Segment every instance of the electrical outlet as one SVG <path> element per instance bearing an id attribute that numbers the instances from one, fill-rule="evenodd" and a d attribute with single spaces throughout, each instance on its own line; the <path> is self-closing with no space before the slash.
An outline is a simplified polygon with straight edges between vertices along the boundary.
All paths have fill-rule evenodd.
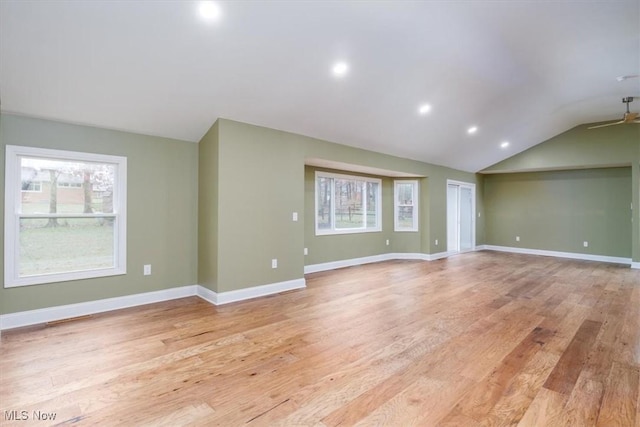
<path id="1" fill-rule="evenodd" d="M 388 246 L 390 243 L 389 239 L 386 240 L 386 245 Z"/>
<path id="2" fill-rule="evenodd" d="M 272 259 L 272 268 L 275 269 L 276 269 L 278 264 L 278 260 L 276 259 Z"/>
<path id="3" fill-rule="evenodd" d="M 435 239 L 435 245 L 438 246 L 438 239 Z"/>
<path id="4" fill-rule="evenodd" d="M 293 212 L 292 216 L 292 220 L 295 222 L 298 221 L 298 214 L 297 212 Z"/>
<path id="5" fill-rule="evenodd" d="M 516 241 L 519 242 L 520 240 L 520 236 L 516 236 Z"/>
<path id="6" fill-rule="evenodd" d="M 588 241 L 584 241 L 583 244 L 584 247 L 588 247 L 589 246 L 589 242 Z"/>
<path id="7" fill-rule="evenodd" d="M 308 248 L 304 248 L 304 255 L 308 255 Z"/>
<path id="8" fill-rule="evenodd" d="M 143 270 L 143 274 L 146 275 L 151 275 L 151 265 L 144 265 Z"/>

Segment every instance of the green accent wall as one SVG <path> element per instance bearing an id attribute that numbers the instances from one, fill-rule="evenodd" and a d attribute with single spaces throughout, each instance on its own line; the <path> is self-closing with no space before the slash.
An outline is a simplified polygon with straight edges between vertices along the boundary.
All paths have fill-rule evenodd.
<path id="1" fill-rule="evenodd" d="M 305 258 L 305 265 L 311 265 L 390 253 L 415 253 L 430 254 L 429 247 L 428 182 L 427 178 L 396 178 L 358 173 L 349 171 L 337 170 L 307 166 L 305 170 L 305 246 L 310 251 Z M 349 175 L 374 177 L 382 180 L 382 232 L 358 233 L 315 236 L 315 171 L 321 171 Z M 417 180 L 419 184 L 419 230 L 415 232 L 394 232 L 394 181 L 403 179 Z M 444 241 L 435 249 L 442 248 L 441 251 L 446 251 L 446 245 Z M 385 245 L 388 238 L 389 246 Z"/>
<path id="2" fill-rule="evenodd" d="M 632 203 L 634 208 L 632 214 L 632 261 L 636 263 L 640 263 L 640 162 L 635 162 L 632 166 Z M 640 143 L 639 145 L 638 159 L 640 157 Z"/>
<path id="3" fill-rule="evenodd" d="M 303 256 L 304 168 L 300 146 L 285 133 L 219 119 L 218 259 L 218 280 L 217 293 L 302 278 L 303 274 Z M 299 212 L 299 222 L 292 221 L 292 212 Z M 278 269 L 271 268 L 271 259 L 278 259 Z"/>
<path id="4" fill-rule="evenodd" d="M 0 196 L 2 224 L 4 220 L 4 170 L 6 145 L 17 145 L 125 156 L 128 162 L 127 253 L 127 275 L 0 289 L 0 313 L 3 314 L 153 291 L 195 284 L 197 277 L 197 227 L 196 220 L 198 201 L 197 187 L 198 145 L 188 142 L 56 122 L 5 114 L 0 116 L 0 141 L 1 151 Z M 143 276 L 143 264 L 152 264 L 152 276 Z M 4 253 L 0 257 L 4 269 Z"/>
<path id="5" fill-rule="evenodd" d="M 481 171 L 484 176 L 484 204 L 491 212 L 487 212 L 485 244 L 515 246 L 513 230 L 526 226 L 508 213 L 526 212 L 528 207 L 536 211 L 538 226 L 525 228 L 526 233 L 533 235 L 536 229 L 542 234 L 520 242 L 520 247 L 555 250 L 632 258 L 635 263 L 640 262 L 640 125 L 624 125 L 588 130 L 589 124 L 576 127 Z M 583 235 L 588 233 L 593 234 L 596 241 L 587 248 L 582 247 Z M 557 234 L 544 233 L 542 225 L 546 222 L 549 228 L 556 229 Z M 519 172 L 547 171 L 540 175 L 523 175 Z M 560 223 L 552 225 L 551 218 L 559 219 Z M 575 171 L 570 173 L 551 173 L 551 171 Z M 499 213 L 500 206 L 508 211 Z M 619 169 L 612 169 L 613 166 L 625 166 Z M 528 212 L 531 220 L 535 212 Z M 573 218 L 575 222 L 569 223 L 568 218 Z M 565 212 L 557 212 L 562 206 Z M 594 228 L 587 232 L 586 226 Z"/>
<path id="6" fill-rule="evenodd" d="M 216 121 L 212 127 L 204 136 L 198 144 L 198 261 L 198 284 L 214 291 L 217 291 L 218 251 L 218 212 L 219 198 L 218 193 L 219 173 L 219 166 L 218 122 Z"/>
<path id="7" fill-rule="evenodd" d="M 199 188 L 200 197 L 199 238 L 199 283 L 217 292 L 223 292 L 302 278 L 307 265 L 395 252 L 432 254 L 446 251 L 446 180 L 450 179 L 475 183 L 477 178 L 473 174 L 329 142 L 305 136 L 224 119 L 219 119 L 201 142 Z M 383 232 L 316 236 L 314 226 L 315 168 L 305 165 L 305 159 L 312 158 L 420 175 L 420 233 L 393 233 L 393 179 L 383 176 Z M 278 259 L 278 269 L 271 269 L 272 258 Z M 299 221 L 292 221 L 293 211 L 298 213 Z M 358 175 L 362 174 L 345 171 L 332 171 Z M 305 257 L 303 251 L 306 246 L 310 254 Z M 439 246 L 435 246 L 434 239 L 439 239 Z M 390 239 L 390 245 L 386 247 L 385 240 Z"/>
<path id="8" fill-rule="evenodd" d="M 0 289 L 0 314 L 4 314 L 166 289 L 196 283 L 218 293 L 303 278 L 304 266 L 387 253 L 413 253 L 432 254 L 446 252 L 446 180 L 476 183 L 476 244 L 515 246 L 514 236 L 520 234 L 522 247 L 633 258 L 640 263 L 640 209 L 628 210 L 631 203 L 637 208 L 640 198 L 640 126 L 625 126 L 589 131 L 582 125 L 489 168 L 476 175 L 417 161 L 392 156 L 281 131 L 219 118 L 199 144 L 12 115 L 0 115 L 1 164 L 4 168 L 4 145 L 12 144 L 126 156 L 128 160 L 128 275 L 4 289 Z M 315 167 L 304 166 L 307 159 L 317 159 L 420 176 L 420 232 L 393 232 L 393 178 L 382 177 L 383 232 L 340 235 L 316 236 L 314 227 Z M 142 264 L 152 264 L 152 276 L 142 276 Z M 4 199 L 4 173 L 0 174 L 0 200 Z M 278 258 L 278 269 L 271 269 L 272 258 Z M 589 248 L 581 247 L 584 239 L 590 242 Z M 297 211 L 299 220 L 292 221 L 292 213 Z M 362 174 L 346 171 L 333 171 L 356 175 Z M 306 246 L 310 255 L 302 254 Z"/>
<path id="9" fill-rule="evenodd" d="M 300 137 L 305 139 L 305 157 L 314 158 L 365 166 L 412 174 L 423 177 L 420 181 L 421 213 L 420 253 L 431 254 L 446 252 L 446 194 L 447 180 L 454 180 L 476 184 L 476 176 L 473 174 L 423 162 L 402 158 L 305 137 Z M 330 253 L 322 256 L 323 259 L 331 257 Z M 439 240 L 439 246 L 435 245 L 435 239 Z M 476 230 L 476 239 L 478 244 L 478 230 Z"/>
<path id="10" fill-rule="evenodd" d="M 587 129 L 591 124 L 585 124 L 573 128 L 533 147 L 485 169 L 480 172 L 486 174 L 530 171 L 579 169 L 618 166 L 630 166 L 633 162 L 637 163 L 640 143 L 640 126 L 630 125 L 609 127 L 597 129 Z"/>
<path id="11" fill-rule="evenodd" d="M 393 231 L 393 180 L 389 178 L 346 171 L 342 171 L 306 166 L 305 171 L 305 246 L 310 251 L 305 258 L 305 265 L 310 265 L 342 260 L 383 254 L 396 251 L 395 248 L 408 246 L 407 252 L 420 252 L 419 233 L 414 233 L 410 236 L 395 237 Z M 382 180 L 382 203 L 381 207 L 382 225 L 382 232 L 353 233 L 347 234 L 325 235 L 315 236 L 315 171 L 322 171 L 349 175 L 374 177 Z M 388 238 L 391 245 L 385 245 Z"/>
<path id="12" fill-rule="evenodd" d="M 469 173 L 320 140 L 300 135 L 219 118 L 199 144 L 13 115 L 3 114 L 0 118 L 1 163 L 4 168 L 4 145 L 11 144 L 125 156 L 128 160 L 127 275 L 4 289 L 0 289 L 0 313 L 4 314 L 160 290 L 187 285 L 199 284 L 217 293 L 303 278 L 305 265 L 393 252 L 433 254 L 446 251 L 446 179 L 476 183 L 476 177 Z M 394 233 L 393 228 L 393 179 L 383 176 L 383 231 L 378 233 L 325 236 L 315 236 L 313 225 L 313 168 L 305 167 L 305 159 L 319 159 L 400 172 L 420 176 L 420 231 L 416 233 Z M 153 275 L 143 277 L 142 264 L 152 264 Z M 278 259 L 278 269 L 271 269 L 272 258 Z M 0 191 L 4 194 L 4 174 L 1 174 Z M 292 221 L 293 211 L 298 213 L 299 221 Z M 309 257 L 303 254 L 303 247 L 309 248 Z"/>
<path id="13" fill-rule="evenodd" d="M 484 199 L 486 206 L 486 231 L 488 244 L 502 246 L 631 258 L 632 209 L 631 167 L 615 168 L 488 175 L 484 179 Z M 588 241 L 589 247 L 582 246 L 584 241 Z M 520 236 L 520 242 L 515 241 L 515 236 Z"/>
<path id="14" fill-rule="evenodd" d="M 479 246 L 486 244 L 486 216 L 485 203 L 484 188 L 485 176 L 481 174 L 476 174 L 476 179 L 477 183 L 476 188 L 476 197 L 477 201 L 476 210 L 476 238 L 477 240 L 476 245 Z"/>

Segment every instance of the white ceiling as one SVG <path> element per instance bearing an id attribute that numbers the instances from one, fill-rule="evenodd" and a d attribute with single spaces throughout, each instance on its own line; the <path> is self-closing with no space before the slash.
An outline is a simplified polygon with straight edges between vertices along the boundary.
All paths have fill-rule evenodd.
<path id="1" fill-rule="evenodd" d="M 621 97 L 640 95 L 640 78 L 617 82 L 616 76 L 640 73 L 640 1 L 618 1 L 250 1 L 218 2 L 223 14 L 217 22 L 205 22 L 199 15 L 197 1 L 1 1 L 0 6 L 0 94 L 3 111 L 194 141 L 198 141 L 219 116 L 468 171 L 477 171 L 581 123 L 619 119 L 624 111 Z M 338 79 L 331 74 L 331 66 L 340 59 L 350 65 L 349 74 Z M 426 101 L 434 107 L 426 117 L 417 113 L 418 106 Z M 465 133 L 471 124 L 480 127 L 474 136 Z M 512 143 L 507 150 L 498 148 L 505 139 Z M 640 98 L 632 104 L 632 111 L 640 111 Z"/>

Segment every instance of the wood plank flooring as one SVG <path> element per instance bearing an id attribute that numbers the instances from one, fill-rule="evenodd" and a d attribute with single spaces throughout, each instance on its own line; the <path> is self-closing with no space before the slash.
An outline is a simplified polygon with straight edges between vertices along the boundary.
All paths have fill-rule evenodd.
<path id="1" fill-rule="evenodd" d="M 194 297 L 96 315 L 75 321 L 3 332 L 0 350 L 0 425 L 58 425 L 349 426 L 640 426 L 640 271 L 617 265 L 484 251 L 432 262 L 394 261 L 307 275 L 307 289 L 218 307 Z M 38 414 L 56 415 L 54 420 L 36 420 Z"/>

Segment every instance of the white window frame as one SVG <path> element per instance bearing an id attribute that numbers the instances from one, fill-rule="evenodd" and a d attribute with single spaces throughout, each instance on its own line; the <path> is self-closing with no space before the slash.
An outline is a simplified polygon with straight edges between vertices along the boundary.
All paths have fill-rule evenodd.
<path id="1" fill-rule="evenodd" d="M 394 231 L 399 232 L 419 232 L 419 217 L 418 213 L 419 209 L 419 182 L 416 180 L 394 180 Z M 411 184 L 413 188 L 412 190 L 413 194 L 412 200 L 413 204 L 400 204 L 398 200 L 398 184 Z M 406 206 L 413 206 L 413 227 L 402 227 L 399 223 L 399 208 Z"/>
<path id="2" fill-rule="evenodd" d="M 316 171 L 314 180 L 315 208 L 314 218 L 315 224 L 315 235 L 330 235 L 377 232 L 382 232 L 382 180 L 380 179 L 354 175 L 340 174 Z M 358 228 L 347 228 L 335 229 L 335 179 L 345 179 L 359 181 L 365 183 L 365 193 L 366 191 L 366 183 L 378 183 L 376 195 L 377 200 L 376 207 L 376 214 L 377 222 L 376 227 L 366 228 L 366 218 L 364 222 L 364 227 Z M 331 184 L 330 229 L 319 229 L 318 226 L 318 178 L 332 178 Z M 366 197 L 363 198 L 363 210 L 365 218 L 367 214 Z"/>
<path id="3" fill-rule="evenodd" d="M 5 209 L 4 264 L 5 288 L 110 276 L 126 274 L 126 217 L 127 161 L 126 157 L 30 147 L 6 145 L 5 172 Z M 55 217 L 64 218 L 114 218 L 114 267 L 38 275 L 19 277 L 19 248 L 20 218 Z M 20 213 L 21 203 L 21 178 L 20 159 L 23 156 L 98 163 L 105 163 L 115 165 L 116 169 L 114 186 L 113 213 L 79 214 L 24 214 Z"/>

